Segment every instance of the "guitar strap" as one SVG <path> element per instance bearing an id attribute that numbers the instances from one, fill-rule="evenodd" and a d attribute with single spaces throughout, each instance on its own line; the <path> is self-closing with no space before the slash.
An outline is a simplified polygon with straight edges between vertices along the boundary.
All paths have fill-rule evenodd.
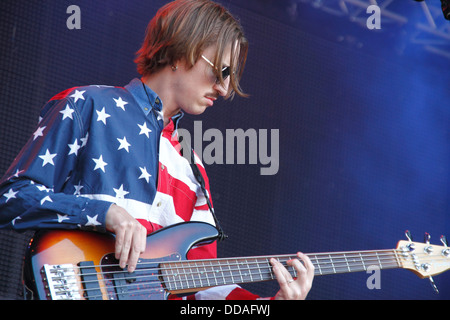
<path id="1" fill-rule="evenodd" d="M 214 209 L 211 204 L 208 194 L 207 190 L 206 190 L 204 178 L 195 162 L 194 152 L 193 149 L 189 146 L 187 144 L 181 136 L 180 146 L 182 146 L 180 151 L 182 155 L 189 163 L 196 179 L 200 185 L 207 202 L 209 209 L 211 212 L 214 219 L 216 226 L 217 231 L 218 229 L 219 235 L 218 240 L 221 241 L 225 240 L 228 236 L 224 232 L 215 213 Z M 184 152 L 184 150 L 188 150 L 191 152 Z M 190 153 L 190 158 L 188 154 L 185 153 Z"/>

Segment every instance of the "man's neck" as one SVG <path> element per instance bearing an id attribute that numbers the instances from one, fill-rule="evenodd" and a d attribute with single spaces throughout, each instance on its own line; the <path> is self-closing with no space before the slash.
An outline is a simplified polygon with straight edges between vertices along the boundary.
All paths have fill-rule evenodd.
<path id="1" fill-rule="evenodd" d="M 164 118 L 164 125 L 168 124 L 170 118 L 176 114 L 179 113 L 180 109 L 176 104 L 174 98 L 174 91 L 172 90 L 170 73 L 173 72 L 168 68 L 164 68 L 155 74 L 146 76 L 141 79 L 143 83 L 153 90 L 158 96 L 161 99 L 163 107 L 162 110 Z"/>

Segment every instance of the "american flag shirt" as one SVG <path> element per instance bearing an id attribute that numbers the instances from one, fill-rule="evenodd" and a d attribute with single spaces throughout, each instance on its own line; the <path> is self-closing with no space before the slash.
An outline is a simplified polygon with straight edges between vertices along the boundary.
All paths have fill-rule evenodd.
<path id="1" fill-rule="evenodd" d="M 177 134 L 177 128 L 182 112 L 176 115 L 164 126 L 161 99 L 139 79 L 133 79 L 126 87 L 103 86 L 85 86 L 68 89 L 54 96 L 42 109 L 38 126 L 0 182 L 0 227 L 19 231 L 31 229 L 76 229 L 106 232 L 105 219 L 109 207 L 114 203 L 124 208 L 147 228 L 148 233 L 173 224 L 186 221 L 200 221 L 215 224 L 204 195 L 192 172 L 189 163 L 180 153 L 180 145 Z M 258 297 L 237 286 L 222 286 L 196 294 L 194 298 L 252 299 Z M 189 250 L 188 259 L 216 258 L 216 242 Z M 196 162 L 205 180 L 206 188 L 209 193 L 209 182 L 201 161 L 197 156 Z"/>

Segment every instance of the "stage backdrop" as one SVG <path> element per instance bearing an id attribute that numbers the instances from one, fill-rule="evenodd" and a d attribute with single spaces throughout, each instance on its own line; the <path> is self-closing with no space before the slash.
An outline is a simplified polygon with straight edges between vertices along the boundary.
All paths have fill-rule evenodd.
<path id="1" fill-rule="evenodd" d="M 440 244 L 439 235 L 449 232 L 450 118 L 449 60 L 426 52 L 407 43 L 409 29 L 382 25 L 380 30 L 370 30 L 315 8 L 306 1 L 298 2 L 295 16 L 286 14 L 293 3 L 286 1 L 228 1 L 222 1 L 241 21 L 250 42 L 248 61 L 242 84 L 249 97 L 220 102 L 199 117 L 186 116 L 181 125 L 190 131 L 198 151 L 204 158 L 211 182 L 213 202 L 222 225 L 229 237 L 218 246 L 220 257 L 263 255 L 302 252 L 308 253 L 319 252 L 395 248 L 397 241 L 405 239 L 404 231 L 410 229 L 416 241 L 422 241 L 424 232 L 430 232 L 433 244 Z M 124 85 L 137 75 L 133 58 L 142 41 L 148 21 L 166 1 L 159 0 L 45 1 L 7 1 L 0 2 L 0 174 L 4 173 L 28 138 L 35 130 L 40 109 L 53 95 L 67 88 L 89 84 Z M 378 288 L 369 288 L 371 272 L 317 276 L 308 299 L 450 299 L 450 272 L 434 277 L 441 294 L 434 294 L 429 282 L 406 270 L 382 270 Z M 23 254 L 30 235 L 0 231 L 0 297 L 4 299 L 20 298 L 20 271 Z M 276 282 L 269 282 L 244 286 L 263 296 L 273 296 L 277 290 Z M 240 129 L 253 137 L 244 147 L 226 148 L 233 138 L 226 133 L 236 133 Z M 67 21 L 71 14 L 65 11 L 73 3 L 81 9 L 80 29 L 68 29 Z M 223 151 L 213 150 L 213 142 L 221 138 Z M 415 1 L 404 5 L 412 12 L 417 9 Z M 245 152 L 245 158 L 238 164 L 238 157 Z"/>

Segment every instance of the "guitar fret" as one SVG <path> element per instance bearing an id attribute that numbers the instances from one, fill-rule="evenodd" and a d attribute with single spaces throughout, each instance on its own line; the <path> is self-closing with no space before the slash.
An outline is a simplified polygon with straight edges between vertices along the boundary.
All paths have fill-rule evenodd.
<path id="1" fill-rule="evenodd" d="M 214 266 L 213 266 L 211 261 L 209 262 L 211 269 L 212 275 L 214 279 L 214 285 L 218 285 L 219 284 L 217 278 L 217 274 L 215 269 Z"/>
<path id="2" fill-rule="evenodd" d="M 190 264 L 189 269 L 193 284 L 194 289 L 196 285 L 196 279 L 195 281 L 194 273 L 192 269 L 192 265 L 190 263 L 189 266 Z"/>
<path id="3" fill-rule="evenodd" d="M 348 271 L 351 272 L 350 266 L 348 262 L 347 257 L 345 254 L 346 253 L 343 254 L 345 261 L 345 262 L 347 266 Z"/>
<path id="4" fill-rule="evenodd" d="M 257 267 L 258 272 L 260 277 L 260 280 L 263 280 L 263 275 L 261 271 L 261 267 L 260 269 L 258 261 L 256 258 L 255 260 Z"/>
<path id="5" fill-rule="evenodd" d="M 202 262 L 202 269 L 201 274 L 202 276 L 206 274 L 207 276 L 205 265 L 203 260 Z M 209 279 L 210 278 L 206 276 L 207 285 L 208 287 L 211 286 Z"/>
<path id="6" fill-rule="evenodd" d="M 360 252 L 359 255 L 361 259 L 362 265 L 364 270 L 367 270 L 365 266 L 364 261 Z"/>
<path id="7" fill-rule="evenodd" d="M 330 260 L 334 273 L 336 273 L 336 269 L 335 269 L 333 260 L 331 254 L 329 254 Z"/>
<path id="8" fill-rule="evenodd" d="M 352 270 L 350 267 L 350 272 L 353 271 L 359 271 L 365 270 L 364 265 L 361 263 L 363 262 L 360 253 L 357 254 L 351 253 L 348 254 L 348 259 L 351 259 L 352 265 L 354 269 L 355 270 Z"/>
<path id="9" fill-rule="evenodd" d="M 187 287 L 191 287 L 189 285 L 189 281 L 187 275 L 189 274 L 185 271 L 187 270 L 183 267 L 183 270 L 182 268 L 184 276 Z"/>
<path id="10" fill-rule="evenodd" d="M 321 274 L 322 276 L 322 272 L 319 261 L 318 260 L 317 255 L 314 256 L 315 261 L 315 265 L 313 262 L 313 264 L 315 267 L 315 273 L 318 272 L 320 276 Z M 314 261 L 312 260 L 311 260 L 312 262 Z"/>
<path id="11" fill-rule="evenodd" d="M 248 263 L 248 261 L 249 260 L 245 259 L 246 265 L 247 263 L 247 268 L 249 271 L 250 282 L 254 282 L 253 281 L 252 273 L 250 267 Z"/>
<path id="12" fill-rule="evenodd" d="M 235 262 L 236 260 L 236 265 L 239 273 L 240 279 L 241 277 L 241 282 L 244 282 L 244 279 L 242 275 L 240 266 L 238 261 L 236 258 Z"/>
<path id="13" fill-rule="evenodd" d="M 235 283 L 237 281 L 235 281 L 233 273 L 231 269 L 230 264 L 231 263 L 227 262 L 228 272 L 229 272 L 229 276 L 231 279 L 231 283 Z"/>
<path id="14" fill-rule="evenodd" d="M 199 264 L 195 261 L 194 263 L 196 271 L 195 273 L 197 277 L 198 282 L 200 287 L 203 287 L 202 277 L 201 279 L 200 275 L 200 271 L 198 265 Z"/>
<path id="15" fill-rule="evenodd" d="M 383 267 L 379 256 L 377 252 L 376 255 L 380 269 L 384 268 Z"/>

